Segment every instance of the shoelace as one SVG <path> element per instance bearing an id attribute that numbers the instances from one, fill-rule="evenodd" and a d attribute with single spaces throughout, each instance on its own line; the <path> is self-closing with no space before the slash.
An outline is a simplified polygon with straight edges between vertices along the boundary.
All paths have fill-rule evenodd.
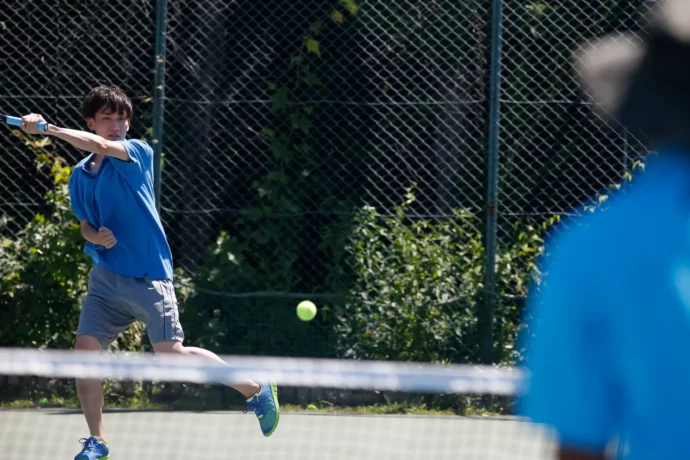
<path id="1" fill-rule="evenodd" d="M 88 438 L 83 438 L 79 439 L 79 442 L 83 445 L 82 450 L 83 451 L 90 451 L 94 448 L 97 443 L 96 439 L 92 437 Z"/>
<path id="2" fill-rule="evenodd" d="M 249 410 L 253 410 L 256 415 L 258 416 L 262 416 L 264 415 L 264 411 L 263 407 L 259 404 L 258 398 L 253 399 L 253 400 L 248 402 L 243 410 L 243 413 L 246 414 Z"/>

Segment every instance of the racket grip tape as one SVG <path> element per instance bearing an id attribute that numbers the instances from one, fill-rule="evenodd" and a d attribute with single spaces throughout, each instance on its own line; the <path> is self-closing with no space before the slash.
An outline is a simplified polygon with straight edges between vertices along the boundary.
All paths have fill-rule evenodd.
<path id="1" fill-rule="evenodd" d="M 21 127 L 23 123 L 21 118 L 17 117 L 8 116 L 7 118 L 6 116 L 6 123 L 10 125 Z M 40 131 L 47 132 L 48 130 L 48 123 L 43 121 L 38 123 L 38 130 Z"/>

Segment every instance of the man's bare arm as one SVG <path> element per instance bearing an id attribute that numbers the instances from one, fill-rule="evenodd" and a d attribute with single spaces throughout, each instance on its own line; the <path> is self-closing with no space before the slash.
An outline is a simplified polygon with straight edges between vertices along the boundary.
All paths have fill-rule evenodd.
<path id="1" fill-rule="evenodd" d="M 123 161 L 130 161 L 130 157 L 125 148 L 120 142 L 116 142 L 105 139 L 95 134 L 84 131 L 61 128 L 51 125 L 49 127 L 48 134 L 66 141 L 79 149 L 116 158 Z"/>
<path id="2" fill-rule="evenodd" d="M 95 134 L 84 131 L 57 127 L 50 124 L 47 133 L 38 130 L 38 122 L 45 121 L 41 115 L 37 114 L 31 114 L 22 117 L 23 124 L 22 129 L 31 134 L 47 134 L 66 141 L 79 149 L 116 158 L 123 161 L 130 161 L 130 157 L 125 148 L 120 142 L 111 141 Z"/>
<path id="3" fill-rule="evenodd" d="M 109 249 L 113 247 L 118 242 L 110 230 L 104 227 L 97 229 L 85 220 L 81 220 L 80 224 L 82 236 L 88 241 L 94 244 L 101 245 Z"/>

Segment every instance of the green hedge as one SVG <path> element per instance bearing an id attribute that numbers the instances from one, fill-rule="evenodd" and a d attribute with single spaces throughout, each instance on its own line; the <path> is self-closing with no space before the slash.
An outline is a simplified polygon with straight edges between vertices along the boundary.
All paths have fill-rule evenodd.
<path id="1" fill-rule="evenodd" d="M 71 168 L 60 158 L 39 150 L 37 161 L 39 169 L 47 169 L 53 179 L 54 188 L 46 194 L 43 208 L 16 236 L 0 239 L 0 347 L 70 348 L 74 345 L 82 299 L 86 293 L 91 262 L 82 250 L 84 243 L 78 222 L 70 209 L 68 185 Z M 113 343 L 112 348 L 138 350 L 144 346 L 144 335 L 142 325 L 134 324 Z"/>
<path id="2" fill-rule="evenodd" d="M 325 232 L 321 248 L 328 260 L 328 271 L 323 288 L 337 295 L 334 299 L 319 303 L 320 315 L 310 323 L 299 322 L 295 314 L 296 299 L 276 297 L 236 298 L 213 293 L 277 290 L 284 279 L 283 264 L 265 265 L 263 258 L 256 258 L 248 244 L 224 231 L 206 251 L 202 266 L 190 281 L 200 291 L 188 293 L 182 301 L 184 327 L 190 343 L 226 353 L 329 357 L 440 362 L 478 362 L 481 339 L 477 329 L 477 314 L 483 299 L 485 254 L 478 219 L 465 211 L 456 211 L 452 219 L 435 222 L 407 217 L 416 197 L 411 186 L 404 202 L 394 208 L 392 216 L 384 217 L 373 207 L 365 206 L 351 218 L 334 222 Z M 495 328 L 495 359 L 503 363 L 514 362 L 518 357 L 515 344 L 520 325 L 523 301 L 529 285 L 537 274 L 536 259 L 543 251 L 542 233 L 551 222 L 538 228 L 516 224 L 514 242 L 497 253 L 497 306 Z"/>
<path id="3" fill-rule="evenodd" d="M 67 194 L 68 168 L 57 162 L 51 166 L 56 188 L 46 196 L 47 205 L 45 211 L 36 215 L 14 239 L 4 239 L 0 248 L 0 346 L 67 348 L 72 345 L 79 315 L 79 299 L 85 294 L 88 271 L 88 260 L 79 249 L 82 239 L 77 221 L 68 209 Z"/>
<path id="4" fill-rule="evenodd" d="M 414 186 L 407 190 L 406 198 L 385 217 L 377 208 L 366 206 L 349 218 L 340 218 L 324 228 L 320 250 L 325 256 L 324 284 L 314 288 L 336 294 L 326 302 L 319 302 L 320 315 L 308 324 L 297 319 L 294 311 L 298 299 L 275 297 L 233 298 L 221 293 L 281 290 L 286 268 L 293 264 L 290 253 L 271 264 L 255 254 L 250 245 L 223 231 L 206 250 L 203 263 L 195 274 L 177 273 L 178 295 L 188 343 L 203 346 L 221 353 L 333 357 L 446 362 L 473 362 L 478 358 L 477 312 L 482 300 L 485 257 L 479 220 L 464 210 L 455 211 L 454 218 L 442 221 L 408 217 L 415 201 Z M 47 194 L 45 207 L 17 236 L 3 239 L 0 251 L 0 346 L 67 348 L 73 346 L 81 301 L 86 292 L 90 262 L 82 250 L 83 242 L 78 225 L 69 208 L 68 183 L 70 168 L 61 160 L 44 153 L 39 156 L 39 167 L 50 169 L 55 188 Z M 534 263 L 543 250 L 542 233 L 546 225 L 540 228 L 517 226 L 513 243 L 500 248 L 497 257 L 498 304 L 495 331 L 496 359 L 502 363 L 516 360 L 514 346 L 520 323 L 522 301 L 534 276 L 539 274 Z M 134 325 L 113 345 L 114 349 L 142 349 L 146 342 L 141 325 Z"/>
<path id="5" fill-rule="evenodd" d="M 458 209 L 452 219 L 440 221 L 409 217 L 415 199 L 413 186 L 407 191 L 405 200 L 387 215 L 368 205 L 349 218 L 338 218 L 325 228 L 320 250 L 325 256 L 324 285 L 314 287 L 336 293 L 332 299 L 318 302 L 319 313 L 314 321 L 301 322 L 294 313 L 298 299 L 278 296 L 230 297 L 222 293 L 279 290 L 291 260 L 268 263 L 246 244 L 224 231 L 218 237 L 206 250 L 203 263 L 195 274 L 176 272 L 178 295 L 187 344 L 202 346 L 223 354 L 245 354 L 445 362 L 478 362 L 481 339 L 477 330 L 477 314 L 482 300 L 485 255 L 477 217 Z M 90 262 L 82 250 L 83 242 L 78 225 L 69 207 L 68 180 L 71 169 L 60 159 L 46 154 L 39 155 L 39 166 L 50 169 L 55 188 L 47 194 L 45 207 L 19 234 L 3 239 L 0 248 L 0 346 L 51 348 L 73 347 L 81 303 L 86 292 Z M 520 358 L 515 346 L 526 289 L 539 274 L 534 261 L 543 251 L 542 233 L 550 223 L 538 228 L 516 225 L 513 244 L 500 248 L 497 257 L 498 298 L 495 327 L 495 359 L 502 363 L 512 363 Z M 132 404 L 134 400 L 167 403 L 180 399 L 194 400 L 206 408 L 219 408 L 242 403 L 233 392 L 194 385 L 173 386 L 144 384 L 140 382 L 107 382 L 108 404 Z M 16 386 L 0 380 L 4 399 L 48 397 L 52 402 L 76 397 L 69 380 L 54 385 L 45 380 L 28 379 L 19 393 Z M 136 322 L 110 347 L 114 350 L 150 350 L 143 325 Z M 423 398 L 423 404 L 458 406 L 459 400 L 445 401 Z M 305 396 L 297 391 L 287 392 L 288 402 L 303 403 Z"/>
<path id="6" fill-rule="evenodd" d="M 391 217 L 382 217 L 375 208 L 366 205 L 354 219 L 354 225 L 347 238 L 341 272 L 351 271 L 352 282 L 343 306 L 337 313 L 334 328 L 339 356 L 367 359 L 438 362 L 477 362 L 480 358 L 481 337 L 477 328 L 477 318 L 484 294 L 485 253 L 480 232 L 481 222 L 467 211 L 457 210 L 452 219 L 435 222 L 424 219 L 411 219 L 408 212 L 416 199 L 410 188 L 403 203 L 395 207 Z M 506 363 L 515 360 L 514 347 L 522 312 L 522 301 L 533 276 L 538 275 L 535 260 L 543 251 L 542 228 L 516 226 L 516 238 L 511 245 L 499 248 L 497 256 L 497 305 L 495 327 L 495 361 Z"/>

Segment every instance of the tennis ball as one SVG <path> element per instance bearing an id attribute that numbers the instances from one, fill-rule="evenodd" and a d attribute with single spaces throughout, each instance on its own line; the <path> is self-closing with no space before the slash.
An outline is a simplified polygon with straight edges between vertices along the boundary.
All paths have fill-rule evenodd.
<path id="1" fill-rule="evenodd" d="M 296 310 L 297 311 L 297 315 L 300 319 L 304 321 L 308 321 L 312 320 L 315 316 L 317 311 L 317 308 L 313 302 L 305 300 L 299 303 Z"/>
<path id="2" fill-rule="evenodd" d="M 43 397 L 39 399 L 39 405 L 44 405 L 48 403 L 48 399 L 44 397 Z"/>

